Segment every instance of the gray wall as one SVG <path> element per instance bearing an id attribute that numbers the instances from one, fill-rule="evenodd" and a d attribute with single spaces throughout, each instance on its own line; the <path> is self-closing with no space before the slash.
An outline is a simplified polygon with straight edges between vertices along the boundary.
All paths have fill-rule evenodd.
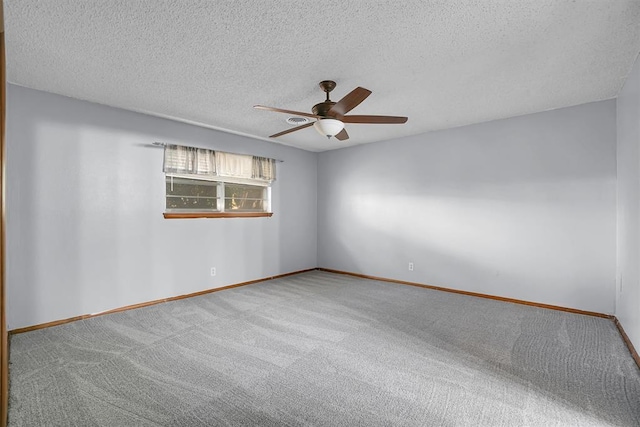
<path id="1" fill-rule="evenodd" d="M 617 288 L 616 315 L 633 343 L 636 349 L 640 350 L 640 277 L 639 273 L 640 255 L 640 61 L 637 61 L 617 100 L 617 128 L 618 148 L 617 152 L 618 182 L 618 224 L 617 235 L 618 239 Z"/>
<path id="2" fill-rule="evenodd" d="M 294 271 L 316 267 L 317 211 L 316 202 L 317 154 L 233 135 L 9 85 L 7 128 L 7 318 L 9 330 L 41 323 Z M 278 179 L 273 187 L 274 216 L 269 218 L 166 220 L 162 216 L 164 199 L 163 150 L 149 145 L 155 141 L 201 146 L 226 151 L 274 157 L 285 161 L 278 164 Z M 217 266 L 217 276 L 211 278 L 209 269 Z"/>
<path id="3" fill-rule="evenodd" d="M 318 162 L 318 262 L 321 267 L 440 286 L 606 313 L 613 313 L 616 263 L 616 103 L 612 100 L 405 138 L 321 153 Z M 408 271 L 408 262 L 415 262 L 415 271 Z"/>

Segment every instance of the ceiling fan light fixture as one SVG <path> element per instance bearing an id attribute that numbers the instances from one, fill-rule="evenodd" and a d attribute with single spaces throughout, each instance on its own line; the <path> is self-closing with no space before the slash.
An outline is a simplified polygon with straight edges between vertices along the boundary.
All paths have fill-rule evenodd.
<path id="1" fill-rule="evenodd" d="M 344 129 L 344 124 L 341 120 L 327 118 L 317 120 L 314 124 L 314 127 L 320 134 L 329 138 L 333 137 Z"/>

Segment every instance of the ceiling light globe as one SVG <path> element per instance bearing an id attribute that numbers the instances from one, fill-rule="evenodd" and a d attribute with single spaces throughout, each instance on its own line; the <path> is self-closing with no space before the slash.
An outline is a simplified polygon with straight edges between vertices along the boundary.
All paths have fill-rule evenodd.
<path id="1" fill-rule="evenodd" d="M 329 138 L 337 134 L 342 131 L 344 127 L 344 123 L 339 120 L 335 119 L 318 119 L 314 124 L 315 128 L 320 134 Z"/>

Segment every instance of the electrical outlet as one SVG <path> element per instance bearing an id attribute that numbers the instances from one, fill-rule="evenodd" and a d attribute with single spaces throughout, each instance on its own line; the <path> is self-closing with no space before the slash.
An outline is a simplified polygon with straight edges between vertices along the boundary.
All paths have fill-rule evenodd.
<path id="1" fill-rule="evenodd" d="M 212 276 L 216 276 L 216 267 L 211 267 L 210 271 L 210 275 Z"/>
<path id="2" fill-rule="evenodd" d="M 414 269 L 414 264 L 413 262 L 409 262 L 408 266 L 408 270 L 411 271 L 415 270 Z"/>

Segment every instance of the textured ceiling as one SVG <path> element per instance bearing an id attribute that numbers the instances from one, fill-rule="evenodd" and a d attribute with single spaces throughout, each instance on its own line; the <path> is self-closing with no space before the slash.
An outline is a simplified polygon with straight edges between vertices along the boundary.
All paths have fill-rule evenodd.
<path id="1" fill-rule="evenodd" d="M 117 107 L 172 118 L 262 139 L 292 126 L 285 122 L 288 115 L 252 109 L 257 104 L 309 112 L 312 106 L 325 98 L 316 83 L 330 78 L 339 84 L 332 94 L 334 102 L 359 85 L 374 93 L 351 113 L 409 116 L 405 125 L 346 125 L 351 138 L 344 142 L 328 140 L 309 128 L 279 138 L 275 141 L 315 152 L 612 98 L 617 95 L 640 49 L 640 0 L 576 0 L 380 1 L 296 0 L 257 1 L 59 0 L 5 0 L 8 81 L 16 84 Z"/>

